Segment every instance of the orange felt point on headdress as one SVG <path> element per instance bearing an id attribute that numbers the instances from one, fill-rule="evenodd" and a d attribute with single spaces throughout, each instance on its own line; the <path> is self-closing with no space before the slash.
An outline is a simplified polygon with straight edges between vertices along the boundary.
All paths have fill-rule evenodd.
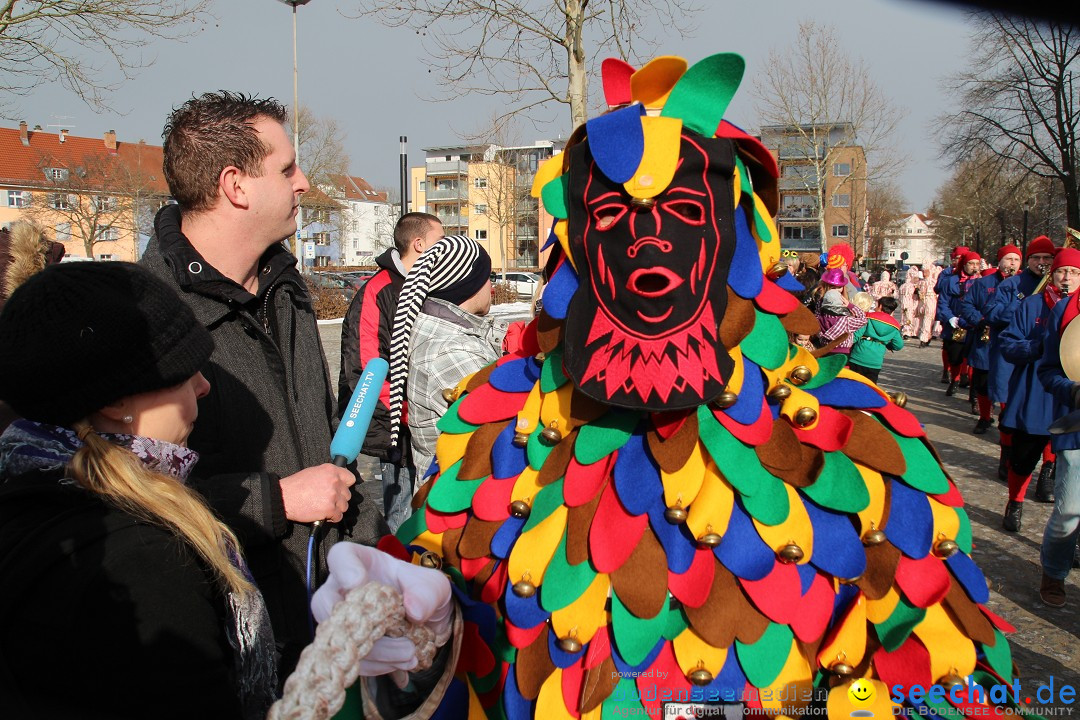
<path id="1" fill-rule="evenodd" d="M 673 56 L 662 56 L 654 59 L 638 70 L 630 78 L 631 100 L 640 102 L 647 108 L 652 109 L 659 108 L 663 106 L 675 84 L 687 70 L 688 64 L 684 58 Z"/>

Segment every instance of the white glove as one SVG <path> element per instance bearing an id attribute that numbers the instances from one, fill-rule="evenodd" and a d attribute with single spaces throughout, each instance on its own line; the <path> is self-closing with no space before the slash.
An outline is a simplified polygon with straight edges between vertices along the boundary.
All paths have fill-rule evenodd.
<path id="1" fill-rule="evenodd" d="M 954 316 L 949 319 L 949 325 L 955 329 L 959 328 L 959 321 L 958 317 Z"/>
<path id="2" fill-rule="evenodd" d="M 441 572 L 401 561 L 377 549 L 349 542 L 339 542 L 330 549 L 327 558 L 330 574 L 327 582 L 316 591 L 312 600 L 312 613 L 318 623 L 330 616 L 333 607 L 352 589 L 375 581 L 395 589 L 402 594 L 406 618 L 415 624 L 425 624 L 434 631 L 436 645 L 440 647 L 450 639 L 453 604 L 449 580 Z M 395 682 L 402 688 L 407 681 L 404 671 L 412 670 L 417 664 L 414 644 L 407 638 L 383 637 L 376 641 L 368 655 L 360 663 L 360 676 L 373 676 L 393 673 Z"/>

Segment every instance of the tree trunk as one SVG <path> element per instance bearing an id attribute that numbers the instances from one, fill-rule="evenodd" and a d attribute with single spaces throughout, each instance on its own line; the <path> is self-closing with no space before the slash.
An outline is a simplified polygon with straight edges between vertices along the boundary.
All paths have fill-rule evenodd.
<path id="1" fill-rule="evenodd" d="M 1078 198 L 1078 186 L 1075 173 L 1069 173 L 1062 176 L 1062 182 L 1066 200 L 1067 218 L 1067 226 L 1074 229 L 1080 229 L 1080 198 Z"/>
<path id="2" fill-rule="evenodd" d="M 586 58 L 582 37 L 582 29 L 586 0 L 568 0 L 566 12 L 566 30 L 568 81 L 568 98 L 570 105 L 573 130 L 587 121 L 587 89 Z"/>

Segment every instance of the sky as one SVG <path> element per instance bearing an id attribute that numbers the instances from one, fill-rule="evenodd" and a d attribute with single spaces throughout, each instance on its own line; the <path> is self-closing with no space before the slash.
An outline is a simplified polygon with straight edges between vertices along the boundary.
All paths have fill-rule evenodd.
<path id="1" fill-rule="evenodd" d="M 780 51 L 795 39 L 799 22 L 808 19 L 833 26 L 849 55 L 867 60 L 876 81 L 896 106 L 906 110 L 896 142 L 910 162 L 898 181 L 913 212 L 925 211 L 949 170 L 939 157 L 932 133 L 934 118 L 952 107 L 950 96 L 941 88 L 944 77 L 965 67 L 969 27 L 964 11 L 953 6 L 920 0 L 763 0 L 755 2 L 699 0 L 705 8 L 697 15 L 694 36 L 662 38 L 659 54 L 681 55 L 692 63 L 715 52 L 739 52 L 747 61 L 746 78 L 724 117 L 749 130 L 756 127 L 751 78 L 773 49 Z M 298 11 L 299 98 L 318 115 L 335 117 L 345 132 L 352 173 L 379 187 L 398 187 L 399 136 L 407 135 L 409 166 L 423 164 L 422 148 L 457 144 L 462 132 L 477 132 L 499 103 L 467 95 L 445 102 L 429 101 L 440 92 L 437 75 L 426 70 L 422 40 L 413 30 L 385 28 L 368 19 L 348 18 L 355 5 L 347 0 L 313 0 Z M 213 17 L 198 34 L 184 42 L 161 41 L 145 51 L 150 64 L 111 95 L 111 110 L 97 113 L 56 83 L 37 87 L 28 97 L 16 98 L 17 118 L 53 131 L 63 125 L 74 135 L 95 137 L 114 129 L 120 141 L 161 143 L 161 130 L 169 110 L 195 94 L 222 88 L 273 97 L 291 106 L 293 97 L 292 10 L 276 0 L 214 0 Z M 566 121 L 520 131 L 521 142 L 570 134 L 568 109 L 560 112 Z"/>

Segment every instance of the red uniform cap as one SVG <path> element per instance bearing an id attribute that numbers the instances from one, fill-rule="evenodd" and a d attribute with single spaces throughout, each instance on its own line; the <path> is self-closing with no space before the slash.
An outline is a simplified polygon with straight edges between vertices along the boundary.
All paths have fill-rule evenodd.
<path id="1" fill-rule="evenodd" d="M 1014 254 L 1021 258 L 1023 255 L 1022 251 L 1016 245 L 1005 245 L 997 252 L 997 261 L 1001 261 L 1007 254 Z"/>
<path id="2" fill-rule="evenodd" d="M 1052 272 L 1063 266 L 1074 267 L 1080 269 L 1080 250 L 1072 248 L 1060 248 L 1055 256 L 1051 268 Z"/>
<path id="3" fill-rule="evenodd" d="M 1029 257 L 1034 254 L 1049 254 L 1053 255 L 1057 250 L 1052 241 L 1046 236 L 1038 236 L 1028 244 L 1027 255 Z"/>

